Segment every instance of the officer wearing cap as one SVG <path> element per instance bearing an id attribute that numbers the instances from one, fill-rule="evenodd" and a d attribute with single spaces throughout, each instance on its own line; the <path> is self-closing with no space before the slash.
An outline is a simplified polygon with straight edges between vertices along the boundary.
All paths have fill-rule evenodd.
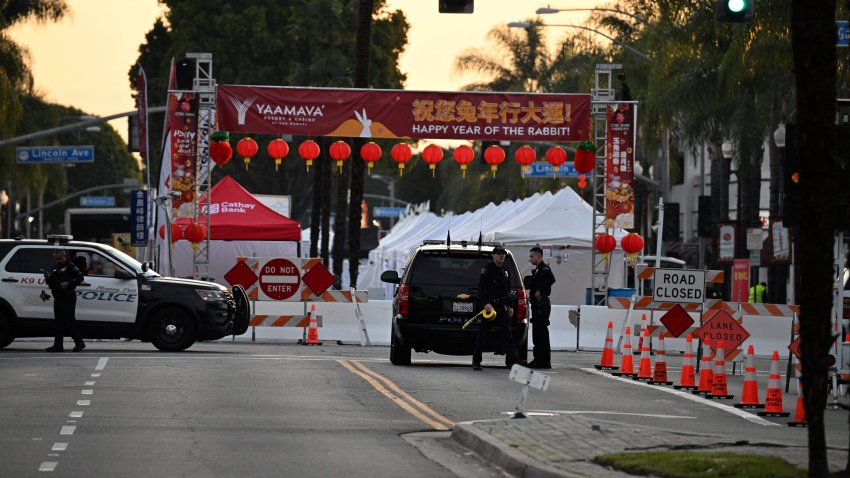
<path id="1" fill-rule="evenodd" d="M 503 267 L 506 257 L 506 250 L 499 245 L 493 248 L 492 261 L 483 268 L 479 279 L 478 294 L 478 307 L 486 312 L 495 311 L 497 315 L 493 320 L 481 319 L 473 354 L 473 370 L 481 370 L 482 354 L 485 340 L 493 326 L 498 327 L 500 336 L 506 356 L 505 361 L 506 365 L 509 369 L 517 360 L 517 352 L 511 333 L 510 320 L 514 312 L 510 306 L 511 280 L 508 268 Z"/>
<path id="2" fill-rule="evenodd" d="M 551 368 L 551 359 L 549 335 L 548 330 L 551 305 L 549 297 L 551 293 L 551 286 L 556 282 L 550 267 L 542 260 L 543 250 L 536 246 L 530 249 L 530 261 L 535 267 L 532 271 L 531 275 L 524 278 L 524 285 L 529 291 L 532 313 L 531 321 L 532 325 L 532 338 L 534 345 L 533 351 L 534 359 L 527 365 L 531 368 L 547 369 Z"/>

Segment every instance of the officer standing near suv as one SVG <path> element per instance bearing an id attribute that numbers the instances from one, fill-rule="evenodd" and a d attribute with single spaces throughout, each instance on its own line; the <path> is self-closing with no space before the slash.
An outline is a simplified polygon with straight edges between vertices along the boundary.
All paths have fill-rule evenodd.
<path id="1" fill-rule="evenodd" d="M 54 311 L 56 326 L 54 345 L 45 350 L 49 352 L 62 352 L 65 332 L 69 332 L 75 343 L 74 352 L 78 352 L 86 348 L 75 322 L 75 312 L 76 298 L 75 289 L 84 279 L 83 275 L 74 263 L 69 261 L 65 250 L 57 249 L 52 252 L 56 263 L 49 271 L 44 273 L 47 285 L 53 293 L 54 301 Z"/>
<path id="2" fill-rule="evenodd" d="M 530 262 L 535 266 L 530 276 L 525 276 L 524 285 L 529 291 L 532 313 L 531 321 L 532 325 L 532 337 L 534 345 L 533 351 L 534 359 L 527 365 L 531 368 L 544 369 L 551 369 L 551 362 L 550 343 L 548 330 L 551 305 L 549 297 L 551 293 L 551 286 L 556 282 L 550 267 L 543 260 L 543 250 L 536 246 L 530 249 Z"/>
<path id="3" fill-rule="evenodd" d="M 510 292 L 510 274 L 507 267 L 503 267 L 507 252 L 502 246 L 496 246 L 492 253 L 492 262 L 483 268 L 479 279 L 478 291 L 479 295 L 478 300 L 479 308 L 483 308 L 488 315 L 492 309 L 497 313 L 496 317 L 491 320 L 481 319 L 473 354 L 473 369 L 480 372 L 484 343 L 493 325 L 499 327 L 500 335 L 506 357 L 506 365 L 509 369 L 517 360 L 517 351 L 511 333 L 510 319 L 513 315 L 513 309 L 509 306 Z"/>

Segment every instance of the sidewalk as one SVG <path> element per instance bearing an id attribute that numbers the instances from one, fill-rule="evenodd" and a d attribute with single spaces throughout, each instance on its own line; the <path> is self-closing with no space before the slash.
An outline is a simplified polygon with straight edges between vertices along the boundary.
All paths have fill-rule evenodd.
<path id="1" fill-rule="evenodd" d="M 578 415 L 562 415 L 552 417 L 531 417 L 523 419 L 504 419 L 463 422 L 456 425 L 451 436 L 456 441 L 479 454 L 488 461 L 502 468 L 512 476 L 530 477 L 620 477 L 633 476 L 595 465 L 592 460 L 599 455 L 624 451 L 655 451 L 679 449 L 722 451 L 778 456 L 806 470 L 808 459 L 808 448 L 775 442 L 737 443 L 732 437 L 674 431 L 658 428 L 626 424 Z M 830 470 L 843 470 L 848 452 L 830 449 L 828 453 Z"/>

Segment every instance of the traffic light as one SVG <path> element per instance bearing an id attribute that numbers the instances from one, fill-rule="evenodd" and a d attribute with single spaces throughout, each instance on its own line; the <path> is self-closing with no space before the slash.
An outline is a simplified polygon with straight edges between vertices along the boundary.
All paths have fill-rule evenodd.
<path id="1" fill-rule="evenodd" d="M 786 227 L 797 227 L 799 223 L 799 205 L 800 197 L 799 193 L 800 173 L 800 160 L 797 148 L 797 137 L 795 124 L 785 124 L 785 142 L 783 168 L 783 222 Z"/>
<path id="2" fill-rule="evenodd" d="M 711 218 L 712 210 L 711 196 L 698 196 L 698 237 L 711 237 L 714 231 L 714 225 Z"/>
<path id="3" fill-rule="evenodd" d="M 664 204 L 664 221 L 662 235 L 662 241 L 680 241 L 680 204 L 678 203 L 669 202 Z"/>
<path id="4" fill-rule="evenodd" d="M 717 0 L 716 9 L 717 21 L 723 23 L 746 23 L 752 21 L 755 0 Z"/>
<path id="5" fill-rule="evenodd" d="M 439 0 L 439 13 L 449 13 L 454 14 L 458 13 L 465 14 L 470 14 L 474 12 L 474 0 Z"/>

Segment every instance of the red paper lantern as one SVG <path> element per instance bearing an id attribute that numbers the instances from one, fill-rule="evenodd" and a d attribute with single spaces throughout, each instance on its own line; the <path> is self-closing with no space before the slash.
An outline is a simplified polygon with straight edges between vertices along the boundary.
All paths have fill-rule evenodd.
<path id="1" fill-rule="evenodd" d="M 258 151 L 258 146 L 255 140 L 249 137 L 245 137 L 237 143 L 237 151 L 243 158 L 245 165 L 247 171 L 249 165 L 252 157 L 256 155 Z"/>
<path id="2" fill-rule="evenodd" d="M 366 162 L 368 174 L 371 175 L 371 170 L 375 162 L 380 159 L 382 152 L 380 146 L 373 142 L 368 142 L 361 147 L 360 154 L 362 159 Z"/>
<path id="3" fill-rule="evenodd" d="M 312 140 L 307 140 L 302 142 L 298 149 L 299 154 L 306 162 L 306 166 L 308 173 L 313 162 L 318 156 L 320 153 L 320 148 L 317 143 Z"/>
<path id="4" fill-rule="evenodd" d="M 410 147 L 405 143 L 399 143 L 394 146 L 391 150 L 391 155 L 394 161 L 397 162 L 400 174 L 400 176 L 403 176 L 405 165 L 412 157 L 412 152 Z"/>
<path id="5" fill-rule="evenodd" d="M 435 170 L 436 166 L 443 158 L 443 150 L 439 147 L 433 144 L 428 146 L 423 150 L 422 155 L 424 161 L 429 164 L 429 168 L 432 172 L 432 177 L 435 177 Z"/>
<path id="6" fill-rule="evenodd" d="M 196 249 L 201 241 L 205 240 L 207 236 L 207 229 L 205 225 L 197 223 L 192 223 L 187 226 L 184 234 L 185 238 L 191 242 L 193 249 Z"/>
<path id="7" fill-rule="evenodd" d="M 567 154 L 565 150 L 559 146 L 552 146 L 546 153 L 546 159 L 549 164 L 553 166 L 554 170 L 553 173 L 553 177 L 557 177 L 557 169 L 566 162 L 567 158 Z"/>
<path id="8" fill-rule="evenodd" d="M 339 169 L 339 173 L 342 174 L 342 170 L 343 162 L 350 156 L 351 152 L 351 148 L 346 142 L 342 141 L 337 141 L 331 145 L 329 149 L 329 153 L 332 159 L 336 161 Z"/>
<path id="9" fill-rule="evenodd" d="M 210 145 L 210 157 L 217 165 L 222 166 L 228 163 L 232 156 L 232 147 L 228 141 L 213 141 Z"/>
<path id="10" fill-rule="evenodd" d="M 526 145 L 519 147 L 515 152 L 515 159 L 522 167 L 523 173 L 529 173 L 529 165 L 535 161 L 536 157 L 536 152 L 530 147 Z"/>
<path id="11" fill-rule="evenodd" d="M 603 233 L 601 234 L 597 234 L 595 238 L 595 249 L 602 254 L 603 259 L 607 263 L 609 254 L 616 248 L 617 243 L 616 238 L 612 235 L 608 233 Z"/>
<path id="12" fill-rule="evenodd" d="M 462 171 L 462 175 L 465 179 L 465 173 L 467 169 L 467 165 L 474 159 L 474 152 L 471 147 L 465 145 L 461 145 L 456 148 L 453 153 L 454 161 L 460 165 Z"/>
<path id="13" fill-rule="evenodd" d="M 644 243 L 643 237 L 636 233 L 629 233 L 621 239 L 620 243 L 622 248 L 627 254 L 628 263 L 633 265 L 636 262 L 637 254 L 643 250 Z"/>
<path id="14" fill-rule="evenodd" d="M 580 174 L 578 185 L 582 190 L 586 186 L 585 175 L 593 171 L 595 164 L 595 146 L 591 141 L 586 141 L 579 144 L 574 157 L 574 169 Z"/>
<path id="15" fill-rule="evenodd" d="M 175 223 L 171 223 L 171 242 L 174 243 L 182 239 L 183 237 L 183 230 L 179 225 Z M 165 226 L 164 224 L 159 227 L 159 235 L 164 241 L 165 237 Z"/>
<path id="16" fill-rule="evenodd" d="M 275 162 L 275 170 L 277 171 L 281 163 L 283 158 L 287 155 L 289 151 L 289 147 L 287 143 L 282 138 L 278 138 L 273 140 L 268 144 L 267 149 L 269 156 L 273 158 Z"/>
<path id="17" fill-rule="evenodd" d="M 484 155 L 485 161 L 489 164 L 494 178 L 496 177 L 496 172 L 499 166 L 505 159 L 506 155 L 504 150 L 500 146 L 496 145 L 492 145 L 485 150 Z"/>

